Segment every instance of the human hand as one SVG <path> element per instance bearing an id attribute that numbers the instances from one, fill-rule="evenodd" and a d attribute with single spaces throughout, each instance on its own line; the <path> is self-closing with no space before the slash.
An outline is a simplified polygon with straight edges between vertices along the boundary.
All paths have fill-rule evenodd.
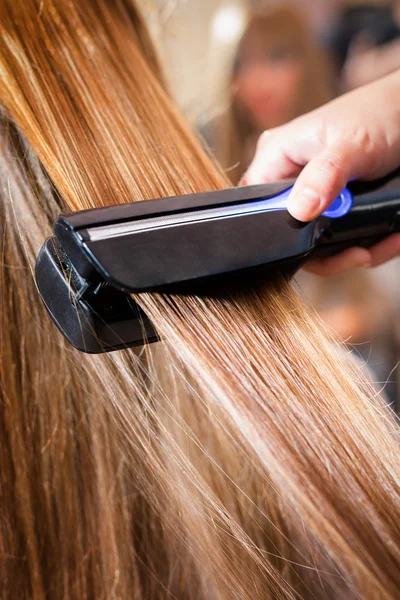
<path id="1" fill-rule="evenodd" d="M 352 179 L 374 180 L 391 172 L 400 165 L 400 70 L 390 76 L 340 97 L 327 105 L 278 128 L 265 132 L 259 140 L 255 157 L 242 182 L 248 185 L 271 182 L 291 177 L 299 176 L 289 199 L 288 210 L 298 220 L 311 221 L 325 211 Z M 394 234 L 370 249 L 352 248 L 336 256 L 323 259 L 312 259 L 306 266 L 307 270 L 323 275 L 337 274 L 355 267 L 377 266 L 400 254 L 400 234 Z"/>

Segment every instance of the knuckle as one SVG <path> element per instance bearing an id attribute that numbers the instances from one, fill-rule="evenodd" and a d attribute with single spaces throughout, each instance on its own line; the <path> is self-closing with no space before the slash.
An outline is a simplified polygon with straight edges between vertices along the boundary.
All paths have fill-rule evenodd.
<path id="1" fill-rule="evenodd" d="M 257 142 L 257 150 L 261 150 L 271 141 L 272 135 L 272 131 L 270 130 L 266 130 L 261 133 Z"/>
<path id="2" fill-rule="evenodd" d="M 355 152 L 359 152 L 362 153 L 365 169 L 373 171 L 380 168 L 381 157 L 385 156 L 385 151 L 386 141 L 383 136 L 371 131 L 364 127 L 359 127 L 352 132 L 352 141 Z"/>
<path id="3" fill-rule="evenodd" d="M 323 174 L 328 175 L 335 175 L 342 172 L 343 167 L 339 158 L 339 157 L 332 155 L 326 156 L 316 158 L 314 162 L 314 166 L 317 170 Z"/>
<path id="4" fill-rule="evenodd" d="M 353 144 L 358 148 L 362 149 L 364 152 L 368 152 L 375 147 L 375 141 L 369 130 L 363 127 L 358 127 L 360 128 L 355 129 L 352 135 Z"/>

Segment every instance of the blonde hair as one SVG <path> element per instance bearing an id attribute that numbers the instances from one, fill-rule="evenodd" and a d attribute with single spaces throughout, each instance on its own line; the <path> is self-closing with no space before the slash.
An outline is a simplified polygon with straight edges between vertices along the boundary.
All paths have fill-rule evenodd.
<path id="1" fill-rule="evenodd" d="M 6 598 L 92 598 L 195 599 L 396 598 L 400 584 L 399 448 L 397 423 L 357 372 L 331 346 L 331 339 L 282 279 L 218 299 L 144 294 L 136 297 L 165 341 L 136 352 L 129 350 L 102 356 L 85 356 L 71 349 L 56 331 L 41 305 L 29 269 L 59 210 L 79 209 L 180 193 L 219 189 L 228 183 L 204 154 L 177 113 L 160 80 L 156 59 L 140 14 L 133 0 L 4 0 L 0 5 L 0 74 L 2 103 L 0 225 L 2 229 L 0 363 L 1 435 L 0 458 L 1 487 L 0 502 L 1 597 Z"/>

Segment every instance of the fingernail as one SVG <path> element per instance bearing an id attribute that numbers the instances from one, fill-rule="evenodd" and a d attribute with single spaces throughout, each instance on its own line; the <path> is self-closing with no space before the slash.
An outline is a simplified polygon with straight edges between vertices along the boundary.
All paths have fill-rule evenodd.
<path id="1" fill-rule="evenodd" d="M 305 189 L 295 195 L 290 197 L 288 203 L 288 209 L 292 216 L 301 221 L 310 221 L 312 220 L 321 214 L 321 199 L 313 190 Z"/>

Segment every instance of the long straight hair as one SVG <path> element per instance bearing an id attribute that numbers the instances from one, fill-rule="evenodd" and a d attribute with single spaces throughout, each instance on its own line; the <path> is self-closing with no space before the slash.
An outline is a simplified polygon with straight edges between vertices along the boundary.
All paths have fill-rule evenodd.
<path id="1" fill-rule="evenodd" d="M 141 15 L 133 0 L 3 0 L 0 4 L 1 183 L 0 192 L 1 263 L 0 358 L 0 594 L 2 598 L 65 599 L 117 598 L 198 600 L 328 598 L 398 599 L 400 580 L 399 430 L 393 416 L 346 358 L 333 347 L 333 340 L 283 279 L 241 290 L 222 299 L 142 294 L 136 298 L 161 334 L 163 342 L 141 349 L 88 357 L 69 348 L 55 329 L 40 302 L 31 273 L 34 258 L 58 212 L 221 188 L 228 184 L 187 129 L 164 88 L 161 73 Z"/>

